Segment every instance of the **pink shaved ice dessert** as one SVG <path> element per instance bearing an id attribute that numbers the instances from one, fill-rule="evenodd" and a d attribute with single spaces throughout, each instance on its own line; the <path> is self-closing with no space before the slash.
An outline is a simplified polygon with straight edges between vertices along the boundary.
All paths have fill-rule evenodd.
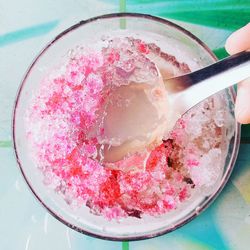
<path id="1" fill-rule="evenodd" d="M 232 128 L 228 125 L 233 118 L 225 109 L 226 98 L 219 100 L 215 97 L 209 98 L 187 113 L 180 119 L 173 130 L 169 133 L 165 133 L 160 144 L 140 149 L 115 162 L 106 162 L 102 156 L 109 147 L 109 142 L 104 135 L 118 133 L 122 125 L 117 114 L 112 121 L 112 125 L 106 126 L 104 121 L 107 110 L 112 111 L 111 107 L 119 107 L 121 117 L 124 110 L 134 103 L 143 108 L 138 115 L 143 122 L 140 126 L 141 134 L 137 134 L 133 128 L 138 125 L 136 119 L 125 119 L 125 126 L 131 126 L 131 134 L 139 138 L 151 131 L 151 121 L 158 122 L 164 120 L 164 114 L 156 112 L 155 107 L 151 103 L 150 98 L 163 98 L 160 91 L 151 86 L 150 95 L 145 95 L 142 102 L 136 89 L 141 83 L 153 81 L 157 76 L 158 69 L 165 78 L 189 72 L 190 68 L 188 64 L 177 60 L 175 56 L 163 52 L 158 45 L 130 37 L 105 37 L 102 42 L 94 46 L 77 46 L 62 58 L 61 64 L 57 65 L 48 72 L 41 83 L 38 90 L 34 92 L 26 114 L 26 130 L 30 152 L 37 167 L 42 174 L 44 185 L 63 198 L 72 209 L 77 209 L 83 206 L 87 206 L 92 214 L 103 217 L 109 220 L 119 220 L 126 217 L 158 216 L 176 210 L 181 204 L 186 202 L 199 192 L 208 192 L 219 181 L 222 175 L 229 141 L 233 134 Z M 131 91 L 124 102 L 122 87 L 132 82 L 137 83 L 135 90 Z M 129 135 L 121 135 L 120 140 L 111 143 L 119 145 L 129 138 Z"/>

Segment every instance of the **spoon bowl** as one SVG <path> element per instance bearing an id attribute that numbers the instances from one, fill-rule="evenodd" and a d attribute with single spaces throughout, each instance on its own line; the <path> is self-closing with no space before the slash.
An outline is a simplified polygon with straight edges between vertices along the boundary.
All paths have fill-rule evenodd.
<path id="1" fill-rule="evenodd" d="M 180 76 L 164 80 L 158 70 L 158 76 L 152 82 L 141 84 L 141 83 L 123 86 L 123 94 L 130 88 L 133 92 L 132 87 L 138 85 L 139 92 L 132 93 L 140 100 L 140 94 L 145 92 L 150 86 L 154 86 L 161 98 L 148 98 L 148 94 L 143 98 L 152 101 L 152 106 L 156 107 L 156 110 L 147 110 L 147 114 L 143 113 L 149 117 L 154 112 L 167 114 L 157 121 L 156 119 L 152 120 L 140 117 L 144 109 L 139 107 L 137 102 L 129 106 L 129 109 L 133 111 L 128 115 L 122 116 L 115 113 L 117 130 L 116 137 L 118 138 L 121 132 L 132 135 L 126 142 L 117 146 L 112 144 L 113 138 L 109 137 L 108 140 L 110 145 L 104 152 L 103 160 L 106 162 L 115 162 L 123 159 L 127 156 L 140 150 L 145 148 L 158 146 L 162 141 L 163 135 L 171 131 L 179 118 L 189 110 L 200 102 L 214 94 L 243 80 L 250 76 L 250 51 L 244 51 L 217 62 L 211 65 L 196 71 Z M 109 112 L 113 110 L 109 110 L 106 117 L 107 123 L 113 123 L 112 116 Z M 146 139 L 133 136 L 134 131 L 140 131 L 141 137 L 145 135 Z M 125 123 L 126 120 L 134 121 L 132 128 Z M 123 104 L 123 110 L 119 113 L 123 114 L 128 110 Z M 145 126 L 145 121 L 147 121 L 147 126 Z M 142 130 L 147 127 L 147 131 Z M 124 96 L 125 100 L 128 97 Z"/>

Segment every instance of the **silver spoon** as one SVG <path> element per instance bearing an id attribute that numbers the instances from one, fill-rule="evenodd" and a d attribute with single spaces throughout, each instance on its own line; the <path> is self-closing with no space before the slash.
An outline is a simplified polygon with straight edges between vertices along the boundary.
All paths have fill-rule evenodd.
<path id="1" fill-rule="evenodd" d="M 237 83 L 249 77 L 250 77 L 250 51 L 244 51 L 224 59 L 204 68 L 181 76 L 168 79 L 163 79 L 163 86 L 164 86 L 168 96 L 168 106 L 167 110 L 168 114 L 166 123 L 164 133 L 162 129 L 157 129 L 163 125 L 161 124 L 157 125 L 157 128 L 150 131 L 150 140 L 140 141 L 136 139 L 131 139 L 119 146 L 110 144 L 105 146 L 102 155 L 102 160 L 105 162 L 110 163 L 118 161 L 131 154 L 149 146 L 148 144 L 153 143 L 155 147 L 160 142 L 159 138 L 162 138 L 165 131 L 171 131 L 179 118 L 197 104 L 216 93 Z M 127 88 L 130 88 L 129 84 Z M 137 118 L 135 113 L 135 118 Z"/>

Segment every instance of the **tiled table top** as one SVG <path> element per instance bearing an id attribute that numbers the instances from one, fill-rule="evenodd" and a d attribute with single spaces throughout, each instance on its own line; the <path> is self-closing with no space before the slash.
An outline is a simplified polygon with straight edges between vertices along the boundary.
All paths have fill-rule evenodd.
<path id="1" fill-rule="evenodd" d="M 101 0 L 35 0 L 12 0 L 6 1 L 0 0 L 0 156 L 0 250 L 53 250 L 104 249 L 111 250 L 120 249 L 153 250 L 168 249 L 172 250 L 225 249 L 250 250 L 250 126 L 243 126 L 242 137 L 240 151 L 232 177 L 221 194 L 211 206 L 197 218 L 190 223 L 170 234 L 153 239 L 143 241 L 126 243 L 105 241 L 89 237 L 78 233 L 64 226 L 45 211 L 32 195 L 21 175 L 16 163 L 11 142 L 11 118 L 14 100 L 20 82 L 28 66 L 38 52 L 55 34 L 79 20 L 106 13 L 123 11 L 149 13 L 174 20 L 206 42 L 220 58 L 226 55 L 223 47 L 226 37 L 233 31 L 250 21 L 250 1 L 219 0 L 215 1 L 204 0 L 198 1 L 173 1 L 133 0 L 129 1 Z"/>

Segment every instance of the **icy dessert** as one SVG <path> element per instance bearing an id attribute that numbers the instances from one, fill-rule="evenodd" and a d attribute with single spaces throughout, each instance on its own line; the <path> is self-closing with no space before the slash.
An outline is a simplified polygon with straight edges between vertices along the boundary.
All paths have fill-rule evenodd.
<path id="1" fill-rule="evenodd" d="M 56 65 L 44 78 L 40 85 L 39 90 L 34 93 L 26 114 L 26 128 L 28 143 L 34 162 L 43 175 L 44 185 L 53 190 L 75 209 L 86 205 L 91 213 L 102 216 L 110 220 L 128 217 L 158 216 L 174 210 L 200 192 L 209 192 L 210 188 L 218 182 L 222 176 L 229 140 L 233 134 L 232 126 L 232 118 L 226 108 L 226 98 L 213 97 L 206 100 L 183 116 L 176 125 L 173 131 L 165 133 L 168 97 L 162 84 L 154 85 L 159 73 L 165 78 L 191 71 L 188 64 L 177 60 L 175 56 L 165 52 L 156 44 L 147 42 L 132 36 L 105 37 L 99 44 L 78 46 L 64 56 L 60 65 Z M 121 158 L 121 147 L 135 141 L 136 137 L 136 150 Z M 157 125 L 162 131 L 163 137 L 156 140 L 151 133 Z M 147 148 L 141 145 L 147 140 Z"/>

